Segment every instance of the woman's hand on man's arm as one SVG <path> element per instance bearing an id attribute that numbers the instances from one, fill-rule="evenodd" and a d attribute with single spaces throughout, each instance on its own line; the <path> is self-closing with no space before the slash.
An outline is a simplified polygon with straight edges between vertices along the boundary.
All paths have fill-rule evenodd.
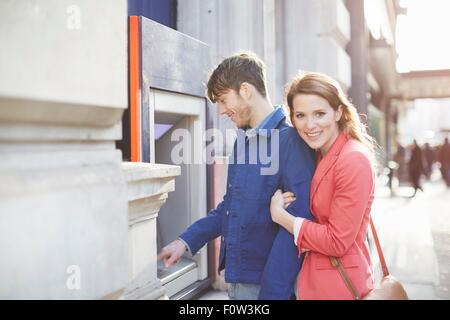
<path id="1" fill-rule="evenodd" d="M 286 230 L 292 234 L 294 233 L 293 229 L 294 225 L 294 216 L 285 210 L 285 207 L 287 207 L 286 202 L 290 203 L 296 199 L 291 192 L 286 195 L 282 194 L 281 190 L 277 190 L 272 197 L 270 207 L 271 216 L 273 221 L 283 226 Z"/>
<path id="2" fill-rule="evenodd" d="M 273 196 L 271 201 L 270 210 L 273 221 L 279 224 L 292 234 L 294 235 L 294 243 L 297 244 L 297 238 L 304 220 L 304 219 L 299 217 L 295 217 L 285 210 L 291 202 L 295 201 L 295 195 L 291 192 L 281 193 L 281 190 L 277 190 Z M 302 252 L 310 251 L 307 249 L 302 249 Z"/>

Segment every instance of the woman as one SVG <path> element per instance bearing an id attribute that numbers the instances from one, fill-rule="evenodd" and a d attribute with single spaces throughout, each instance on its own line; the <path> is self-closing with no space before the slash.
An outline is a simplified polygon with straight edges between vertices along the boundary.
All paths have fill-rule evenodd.
<path id="1" fill-rule="evenodd" d="M 359 118 L 355 108 L 346 97 L 338 84 L 326 75 L 315 73 L 304 73 L 296 76 L 287 88 L 287 102 L 292 123 L 300 135 L 310 147 L 318 151 L 318 165 L 312 181 L 310 196 L 311 208 L 315 221 L 310 221 L 290 215 L 285 209 L 295 198 L 293 194 L 288 192 L 283 195 L 279 189 L 272 198 L 271 207 L 272 219 L 293 234 L 299 253 L 308 251 L 298 278 L 297 295 L 298 299 L 353 299 L 353 296 L 340 274 L 330 261 L 330 257 L 337 256 L 361 298 L 373 288 L 373 279 L 371 259 L 365 240 L 368 230 L 370 211 L 374 196 L 374 172 L 373 165 L 374 143 Z"/>

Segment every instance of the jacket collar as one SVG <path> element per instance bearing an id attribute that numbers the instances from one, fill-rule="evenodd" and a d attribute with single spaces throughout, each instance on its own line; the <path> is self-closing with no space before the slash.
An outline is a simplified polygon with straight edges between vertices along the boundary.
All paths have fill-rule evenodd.
<path id="1" fill-rule="evenodd" d="M 319 157 L 318 155 L 319 160 L 316 171 L 313 178 L 312 182 L 311 191 L 311 200 L 316 192 L 319 185 L 323 178 L 337 160 L 344 146 L 348 139 L 344 133 L 340 133 L 336 140 L 326 155 L 322 158 L 319 152 Z"/>
<path id="2" fill-rule="evenodd" d="M 245 131 L 246 136 L 249 138 L 259 135 L 267 137 L 271 136 L 272 132 L 271 130 L 278 128 L 281 121 L 283 121 L 286 117 L 283 110 L 282 106 L 277 106 L 259 125 L 254 128 L 249 129 Z"/>

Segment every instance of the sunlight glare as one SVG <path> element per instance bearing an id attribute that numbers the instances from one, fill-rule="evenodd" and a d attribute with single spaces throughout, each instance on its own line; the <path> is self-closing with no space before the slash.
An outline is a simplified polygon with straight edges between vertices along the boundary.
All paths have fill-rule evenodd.
<path id="1" fill-rule="evenodd" d="M 425 70 L 450 69 L 450 43 L 449 39 L 450 27 L 450 1 L 446 0 L 402 0 L 401 5 L 408 8 L 407 16 L 398 16 L 397 28 L 396 47 L 399 56 L 397 62 L 397 70 L 400 72 L 408 72 L 414 70 Z"/>

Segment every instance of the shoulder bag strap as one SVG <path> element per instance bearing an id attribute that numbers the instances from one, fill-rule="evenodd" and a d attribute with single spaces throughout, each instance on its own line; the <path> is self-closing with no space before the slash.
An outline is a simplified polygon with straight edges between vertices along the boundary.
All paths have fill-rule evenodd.
<path id="1" fill-rule="evenodd" d="M 386 262 L 384 256 L 379 240 L 376 230 L 374 226 L 372 217 L 370 217 L 370 224 L 372 233 L 375 243 L 380 262 L 383 274 L 383 277 L 385 277 L 389 275 L 389 273 Z"/>
<path id="2" fill-rule="evenodd" d="M 329 256 L 332 265 L 337 268 L 338 272 L 339 272 L 344 282 L 351 293 L 355 300 L 359 300 L 361 299 L 359 294 L 353 284 L 351 280 L 348 276 L 345 270 L 342 266 L 339 259 L 337 257 L 333 257 Z"/>
<path id="3" fill-rule="evenodd" d="M 336 267 L 347 287 L 351 293 L 355 300 L 360 300 L 361 298 L 348 275 L 337 257 L 329 257 L 332 265 Z M 372 218 L 370 216 L 370 224 L 372 233 L 375 243 L 381 266 L 382 267 L 383 277 L 389 276 L 389 273 L 384 257 L 377 233 L 375 228 L 373 222 Z"/>

